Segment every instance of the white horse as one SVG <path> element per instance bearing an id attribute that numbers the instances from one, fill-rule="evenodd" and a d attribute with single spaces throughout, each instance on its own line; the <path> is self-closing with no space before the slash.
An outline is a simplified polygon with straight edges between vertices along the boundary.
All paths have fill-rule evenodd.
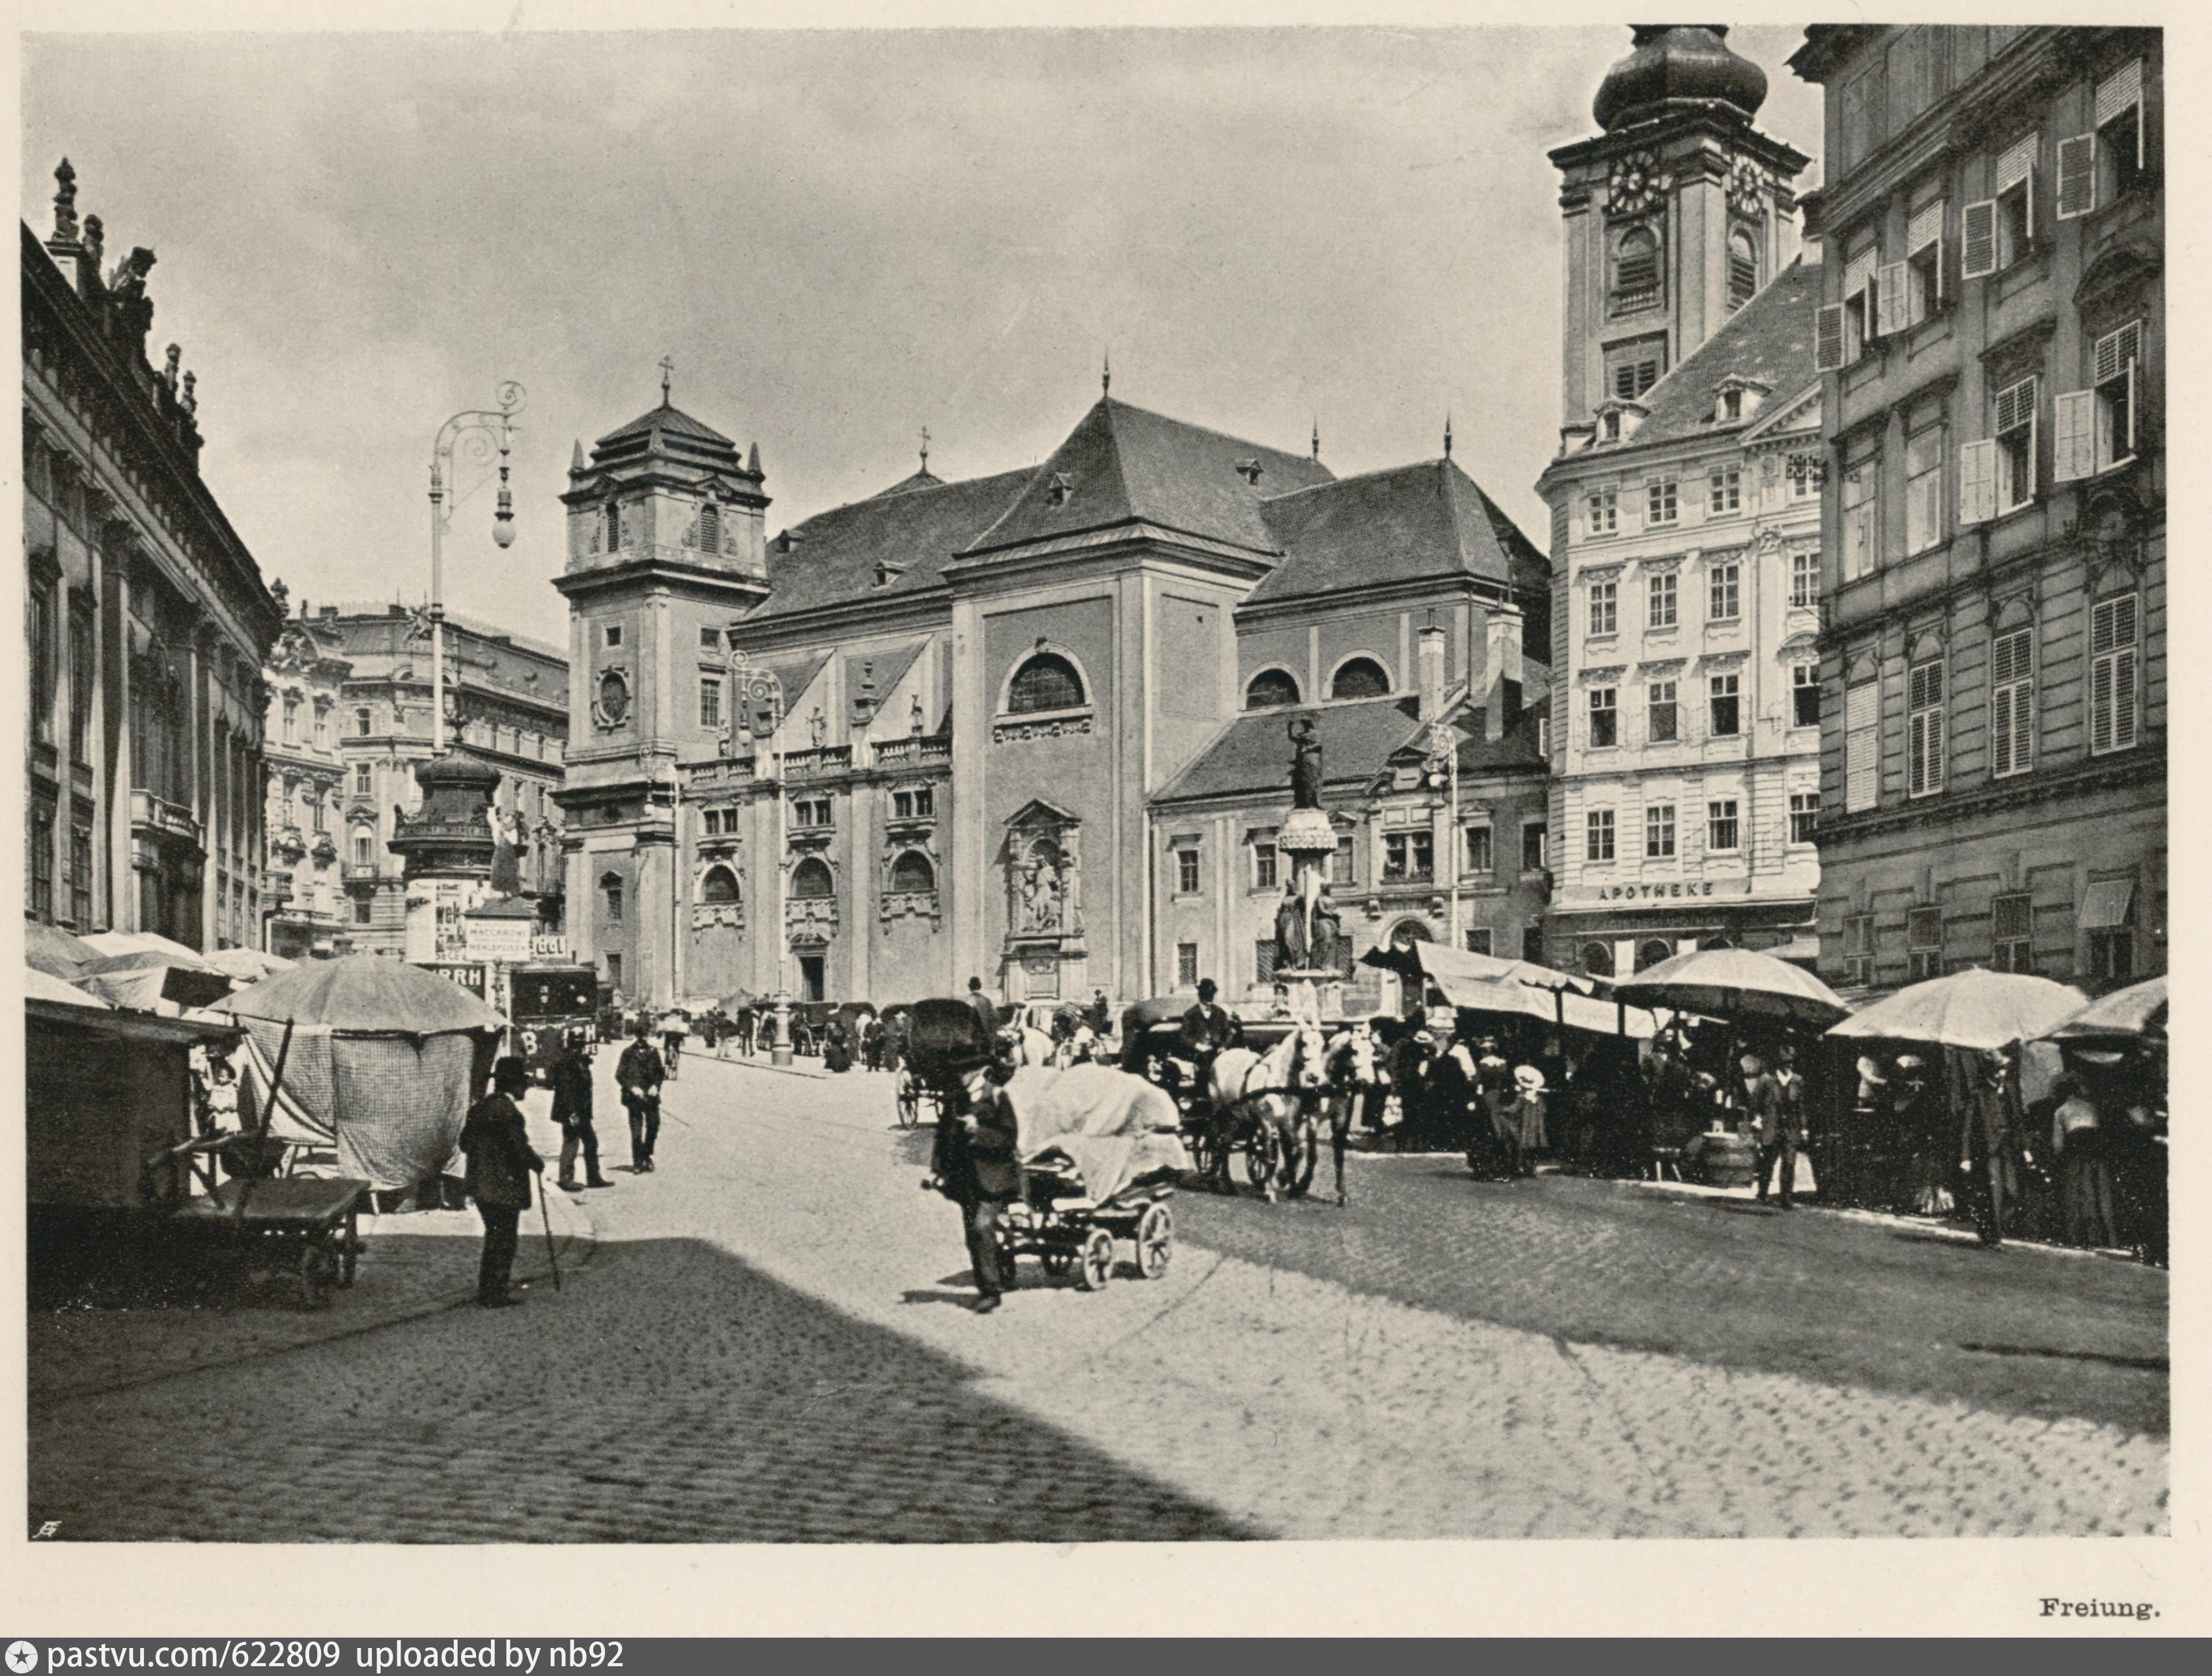
<path id="1" fill-rule="evenodd" d="M 1337 1201 L 1340 1206 L 1349 1204 L 1344 1167 L 1352 1117 L 1361 1100 L 1381 1082 L 1376 1041 L 1367 1026 L 1362 1023 L 1340 1034 L 1329 1042 L 1325 1058 L 1326 1078 L 1331 1092 L 1325 1102 L 1329 1113 Z"/>
<path id="2" fill-rule="evenodd" d="M 1056 1057 L 1055 1044 L 1046 1033 L 1024 1025 L 1016 1024 L 1000 1029 L 1000 1038 L 1010 1049 L 1014 1064 L 1018 1066 L 1056 1066 L 1060 1063 Z"/>
<path id="3" fill-rule="evenodd" d="M 1301 1021 L 1273 1048 L 1263 1054 L 1244 1048 L 1226 1048 L 1213 1060 L 1208 1094 L 1214 1111 L 1218 1151 L 1213 1172 L 1225 1187 L 1228 1181 L 1228 1158 L 1236 1132 L 1254 1118 L 1270 1126 L 1287 1158 L 1296 1133 L 1294 1120 L 1304 1106 L 1309 1093 L 1324 1088 L 1327 1078 L 1327 1048 L 1319 1025 Z M 1273 1175 L 1262 1185 L 1265 1196 L 1272 1201 L 1276 1196 Z"/>

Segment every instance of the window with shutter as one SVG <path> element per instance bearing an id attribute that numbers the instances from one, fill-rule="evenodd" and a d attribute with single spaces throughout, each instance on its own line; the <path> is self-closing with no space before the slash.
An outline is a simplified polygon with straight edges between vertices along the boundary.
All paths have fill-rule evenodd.
<path id="1" fill-rule="evenodd" d="M 1908 264 L 1900 262 L 1882 265 L 1878 275 L 1877 331 L 1884 336 L 1904 329 L 1915 320 L 1909 309 Z"/>
<path id="2" fill-rule="evenodd" d="M 1943 295 L 1942 256 L 1945 201 L 1938 199 L 1913 212 L 1908 226 L 1906 256 L 1909 269 L 1907 318 L 1912 325 L 1925 320 L 1940 309 Z"/>
<path id="3" fill-rule="evenodd" d="M 2034 722 L 2032 628 L 2023 627 L 1997 636 L 1991 647 L 1990 744 L 1992 775 L 2001 777 L 2027 772 L 2033 767 Z"/>
<path id="4" fill-rule="evenodd" d="M 1942 489 L 1945 433 L 1941 427 L 1929 427 L 1909 439 L 1906 450 L 1906 538 L 1908 553 L 1918 553 L 1940 543 L 1943 537 Z"/>
<path id="5" fill-rule="evenodd" d="M 2132 747 L 2136 739 L 2138 702 L 2138 596 L 2131 594 L 2099 603 L 2092 613 L 2090 682 L 2091 749 L 2094 755 Z"/>
<path id="6" fill-rule="evenodd" d="M 2064 221 L 2085 216 L 2095 208 L 2097 177 L 2095 136 L 2092 134 L 2062 139 L 2057 146 L 2056 219 Z"/>
<path id="7" fill-rule="evenodd" d="M 1989 440 L 1961 446 L 1959 520 L 1962 525 L 1988 521 L 1996 514 L 1996 444 Z"/>
<path id="8" fill-rule="evenodd" d="M 2056 393 L 2053 400 L 2053 482 L 2069 482 L 2087 477 L 2096 470 L 2096 392 L 2093 390 Z"/>
<path id="9" fill-rule="evenodd" d="M 1841 369 L 1844 365 L 1844 307 L 1839 305 L 1827 305 L 1819 309 L 1816 319 L 1816 370 L 1824 372 Z"/>
<path id="10" fill-rule="evenodd" d="M 1996 397 L 1992 427 L 1996 463 L 1996 511 L 2004 513 L 2030 503 L 2036 495 L 2036 443 L 2039 380 L 2032 376 L 2000 389 Z"/>
<path id="11" fill-rule="evenodd" d="M 1997 270 L 1996 207 L 1995 199 L 1968 203 L 1962 210 L 1961 237 L 1961 277 L 1970 279 L 1991 276 Z"/>
<path id="12" fill-rule="evenodd" d="M 2035 235 L 2034 173 L 2040 136 L 2030 133 L 2000 155 L 1996 173 L 1996 267 L 2008 269 L 2030 254 Z"/>
<path id="13" fill-rule="evenodd" d="M 1926 796 L 1942 790 L 1944 756 L 1943 664 L 1939 658 L 1913 666 L 1908 673 L 1907 786 L 1908 796 Z"/>
<path id="14" fill-rule="evenodd" d="M 1864 352 L 1864 343 L 1876 337 L 1882 327 L 1875 309 L 1877 276 L 1880 253 L 1877 246 L 1870 246 L 1846 262 L 1844 282 L 1844 361 L 1846 365 L 1856 361 Z"/>
<path id="15" fill-rule="evenodd" d="M 2146 161 L 2142 100 L 2142 61 L 2131 60 L 2097 83 L 2094 103 L 2094 145 L 2095 195 L 2100 201 L 2112 202 L 2135 190 L 2143 173 Z"/>
<path id="16" fill-rule="evenodd" d="M 1877 456 L 1844 471 L 1841 498 L 1844 580 L 1854 580 L 1872 574 L 1881 562 L 1877 488 L 1880 462 Z"/>
<path id="17" fill-rule="evenodd" d="M 1846 810 L 1852 813 L 1871 809 L 1876 805 L 1878 791 L 1880 701 L 1878 682 L 1871 680 L 1848 689 L 1846 706 Z"/>
<path id="18" fill-rule="evenodd" d="M 2136 368 L 2140 357 L 2142 330 L 2140 322 L 2132 322 L 2095 340 L 2093 359 L 2094 384 L 2087 449 L 2095 472 L 2130 462 L 2136 455 Z"/>

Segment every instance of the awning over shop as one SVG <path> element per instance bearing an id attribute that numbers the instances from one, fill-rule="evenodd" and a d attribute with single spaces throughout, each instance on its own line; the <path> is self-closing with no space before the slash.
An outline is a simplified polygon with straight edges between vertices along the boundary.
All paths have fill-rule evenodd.
<path id="1" fill-rule="evenodd" d="M 1525 983 L 1439 974 L 1431 976 L 1448 1004 L 1467 1010 L 1528 1017 L 1552 1025 L 1607 1035 L 1625 1035 L 1634 1039 L 1650 1039 L 1657 1030 L 1654 1015 L 1643 1008 L 1597 999 L 1567 989 L 1541 989 Z"/>

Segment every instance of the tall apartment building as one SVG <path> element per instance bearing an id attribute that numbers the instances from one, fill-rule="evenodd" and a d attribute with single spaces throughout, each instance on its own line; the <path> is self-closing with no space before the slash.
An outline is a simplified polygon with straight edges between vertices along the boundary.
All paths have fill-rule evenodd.
<path id="1" fill-rule="evenodd" d="M 1650 26 L 1636 29 L 1634 51 L 1608 72 L 1594 103 L 1601 135 L 1554 151 L 1566 229 L 1561 449 L 1537 485 L 1552 509 L 1553 636 L 1550 963 L 1601 975 L 1624 975 L 1711 940 L 1808 953 L 1819 865 L 1813 838 L 1819 775 L 1818 617 L 1820 390 L 1813 344 L 1822 269 L 1794 260 L 1794 179 L 1809 160 L 1752 125 L 1767 90 L 1764 72 L 1727 48 L 1721 27 Z"/>
<path id="2" fill-rule="evenodd" d="M 2144 28 L 1814 27 L 1790 65 L 1824 89 L 1830 180 L 1806 205 L 1826 248 L 1819 347 L 1829 471 L 1823 507 L 1821 970 L 1838 986 L 1881 989 L 1969 964 L 2040 973 L 2100 988 L 2165 968 L 2166 875 L 2161 34 Z"/>
<path id="3" fill-rule="evenodd" d="M 172 343 L 159 370 L 145 356 L 155 308 L 147 289 L 155 252 L 141 246 L 110 263 L 99 216 L 77 216 L 75 173 L 65 159 L 57 170 L 52 234 L 42 241 L 25 225 L 21 238 L 27 715 L 26 914 L 82 934 L 108 930 L 153 932 L 197 949 L 259 945 L 263 906 L 262 665 L 283 612 L 202 477 L 195 380 Z"/>

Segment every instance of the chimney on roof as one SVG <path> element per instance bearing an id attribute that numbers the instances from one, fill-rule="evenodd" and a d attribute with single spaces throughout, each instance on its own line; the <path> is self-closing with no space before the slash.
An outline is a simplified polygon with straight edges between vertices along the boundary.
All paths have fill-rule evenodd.
<path id="1" fill-rule="evenodd" d="M 326 619 L 336 619 L 340 614 L 340 608 L 334 604 L 325 604 L 321 609 L 321 616 Z"/>
<path id="2" fill-rule="evenodd" d="M 1427 724 L 1441 720 L 1445 682 L 1445 630 L 1434 622 L 1432 618 L 1418 631 L 1418 658 L 1419 720 Z"/>
<path id="3" fill-rule="evenodd" d="M 1514 721 L 1522 682 L 1522 616 L 1517 607 L 1499 601 L 1490 604 L 1483 624 L 1483 660 L 1479 680 L 1485 707 L 1484 738 L 1493 741 Z"/>

